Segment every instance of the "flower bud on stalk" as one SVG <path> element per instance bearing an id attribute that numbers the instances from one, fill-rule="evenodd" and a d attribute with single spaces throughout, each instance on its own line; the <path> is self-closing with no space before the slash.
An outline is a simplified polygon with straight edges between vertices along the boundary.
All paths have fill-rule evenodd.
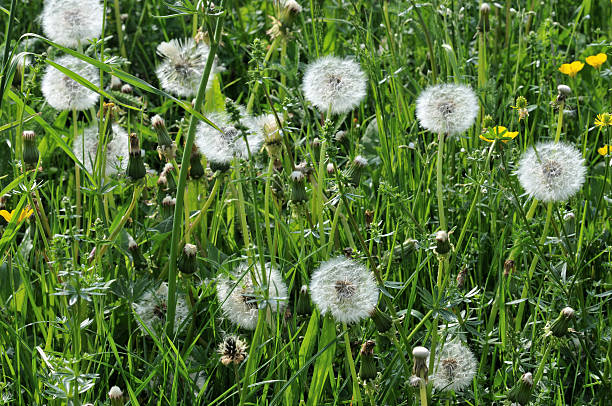
<path id="1" fill-rule="evenodd" d="M 201 162 L 201 154 L 195 144 L 193 144 L 191 153 L 190 158 L 190 165 L 189 174 L 191 178 L 196 180 L 201 178 L 205 173 L 204 167 Z"/>
<path id="2" fill-rule="evenodd" d="M 122 406 L 124 405 L 123 398 L 123 393 L 121 389 L 117 386 L 113 386 L 110 390 L 108 394 L 110 401 L 111 406 Z"/>
<path id="3" fill-rule="evenodd" d="M 23 159 L 24 163 L 28 169 L 35 168 L 38 163 L 39 157 L 39 152 L 36 143 L 36 135 L 34 131 L 23 131 L 22 135 L 23 139 L 23 147 L 24 145 L 23 154 Z"/>
<path id="4" fill-rule="evenodd" d="M 360 184 L 361 177 L 363 170 L 367 167 L 368 163 L 367 159 L 360 155 L 357 155 L 354 159 L 350 165 L 346 172 L 346 176 L 348 177 L 351 184 L 356 187 Z"/>
<path id="5" fill-rule="evenodd" d="M 391 317 L 387 314 L 383 312 L 376 306 L 370 316 L 376 326 L 377 330 L 381 333 L 388 331 L 391 327 L 392 321 Z"/>
<path id="6" fill-rule="evenodd" d="M 371 340 L 367 340 L 362 346 L 360 351 L 361 361 L 359 372 L 359 377 L 365 382 L 370 381 L 376 378 L 377 374 L 376 362 L 374 358 L 374 353 L 375 341 Z"/>
<path id="7" fill-rule="evenodd" d="M 136 181 L 145 177 L 146 171 L 143 158 L 144 152 L 140 149 L 140 145 L 138 136 L 134 132 L 130 136 L 130 140 L 129 155 L 127 169 L 127 176 L 133 180 L 131 181 Z"/>
<path id="8" fill-rule="evenodd" d="M 183 274 L 190 275 L 198 271 L 197 256 L 197 248 L 195 245 L 187 243 L 184 247 L 182 251 L 181 255 L 178 260 L 178 268 Z"/>
<path id="9" fill-rule="evenodd" d="M 521 405 L 527 405 L 529 402 L 531 397 L 533 386 L 533 378 L 531 373 L 527 372 L 528 373 L 523 374 L 519 380 L 515 384 L 508 394 L 508 399 Z"/>
<path id="10" fill-rule="evenodd" d="M 429 371 L 428 366 L 428 360 L 430 352 L 426 347 L 418 346 L 413 349 L 414 362 L 413 369 L 413 374 L 423 380 L 426 385 Z"/>
<path id="11" fill-rule="evenodd" d="M 308 285 L 302 285 L 298 294 L 297 309 L 297 313 L 301 315 L 309 315 L 312 313 L 312 309 L 308 292 Z"/>
<path id="12" fill-rule="evenodd" d="M 305 176 L 303 172 L 298 170 L 296 170 L 291 173 L 290 177 L 291 183 L 291 201 L 297 204 L 302 203 L 308 200 L 307 193 L 305 187 Z"/>
<path id="13" fill-rule="evenodd" d="M 175 158 L 176 149 L 176 145 L 171 138 L 166 128 L 164 119 L 160 115 L 155 115 L 151 121 L 152 126 L 156 133 L 158 138 L 158 151 L 160 158 L 160 160 L 163 155 L 168 162 Z"/>
<path id="14" fill-rule="evenodd" d="M 569 330 L 569 326 L 571 321 L 575 315 L 575 311 L 570 307 L 566 307 L 562 309 L 558 317 L 552 323 L 549 328 L 549 333 L 556 337 L 562 337 L 568 334 Z"/>
<path id="15" fill-rule="evenodd" d="M 439 255 L 444 255 L 448 253 L 451 249 L 451 245 L 449 239 L 448 233 L 445 231 L 441 230 L 436 233 L 436 245 L 435 252 Z"/>

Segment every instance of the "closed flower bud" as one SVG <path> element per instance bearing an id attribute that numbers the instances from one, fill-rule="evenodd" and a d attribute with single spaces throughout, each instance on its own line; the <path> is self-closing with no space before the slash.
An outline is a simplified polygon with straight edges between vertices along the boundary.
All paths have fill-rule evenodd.
<path id="1" fill-rule="evenodd" d="M 312 312 L 312 308 L 308 292 L 308 285 L 302 285 L 299 292 L 298 296 L 297 307 L 297 313 L 301 315 L 310 315 Z"/>
<path id="2" fill-rule="evenodd" d="M 147 266 L 146 260 L 143 255 L 137 242 L 133 238 L 133 237 L 128 234 L 128 249 L 132 257 L 133 264 L 136 269 L 145 269 Z"/>
<path id="3" fill-rule="evenodd" d="M 160 160 L 162 155 L 166 158 L 167 162 L 175 158 L 176 146 L 169 134 L 166 127 L 164 119 L 160 115 L 155 115 L 151 121 L 152 126 L 155 131 L 157 135 L 158 141 L 158 151 L 160 155 Z"/>
<path id="4" fill-rule="evenodd" d="M 414 364 L 413 365 L 413 374 L 418 377 L 424 380 L 425 385 L 427 382 L 429 370 L 428 367 L 428 360 L 430 352 L 426 347 L 418 346 L 413 349 Z"/>
<path id="5" fill-rule="evenodd" d="M 247 344 L 240 339 L 239 337 L 235 336 L 226 336 L 223 341 L 219 344 L 218 352 L 221 356 L 220 360 L 223 365 L 227 366 L 231 364 L 238 365 L 246 359 L 247 355 Z"/>
<path id="6" fill-rule="evenodd" d="M 515 261 L 511 259 L 507 259 L 504 263 L 504 276 L 507 276 L 511 274 L 515 269 Z"/>
<path id="7" fill-rule="evenodd" d="M 370 381 L 376 378 L 377 374 L 376 360 L 374 358 L 374 353 L 375 341 L 371 340 L 367 340 L 362 346 L 360 351 L 361 361 L 359 372 L 359 377 L 365 382 Z"/>
<path id="8" fill-rule="evenodd" d="M 24 131 L 22 134 L 24 147 L 23 152 L 23 160 L 27 168 L 34 168 L 38 164 L 39 156 L 39 152 L 36 143 L 36 135 L 34 131 Z"/>
<path id="9" fill-rule="evenodd" d="M 111 76 L 111 80 L 110 85 L 111 90 L 115 90 L 116 91 L 121 89 L 122 87 L 122 83 L 120 79 L 115 76 Z"/>
<path id="10" fill-rule="evenodd" d="M 123 393 L 121 389 L 117 386 L 113 386 L 110 390 L 108 394 L 108 396 L 110 400 L 111 406 L 122 406 L 124 405 L 123 398 Z"/>
<path id="11" fill-rule="evenodd" d="M 354 159 L 347 170 L 346 175 L 353 186 L 358 186 L 360 182 L 361 177 L 363 170 L 367 167 L 368 163 L 367 159 L 360 155 L 357 155 Z"/>
<path id="12" fill-rule="evenodd" d="M 131 85 L 127 84 L 124 84 L 121 88 L 121 93 L 127 94 L 131 94 L 133 93 L 133 89 Z"/>
<path id="13" fill-rule="evenodd" d="M 189 174 L 192 179 L 200 179 L 205 174 L 205 170 L 201 162 L 201 155 L 196 145 L 193 144 L 191 153 L 190 158 L 190 165 Z"/>
<path id="14" fill-rule="evenodd" d="M 308 198 L 305 187 L 305 176 L 303 172 L 298 170 L 296 170 L 291 173 L 290 177 L 291 183 L 291 201 L 298 204 L 308 200 Z"/>
<path id="15" fill-rule="evenodd" d="M 451 245 L 449 239 L 448 233 L 445 231 L 441 230 L 436 233 L 435 241 L 436 239 L 436 245 L 435 252 L 439 255 L 444 255 L 448 253 L 451 249 Z"/>
<path id="16" fill-rule="evenodd" d="M 552 335 L 556 337 L 562 337 L 567 335 L 569 331 L 569 327 L 571 322 L 575 315 L 575 311 L 570 307 L 566 307 L 562 309 L 559 315 L 552 323 L 548 328 L 547 335 Z"/>
<path id="17" fill-rule="evenodd" d="M 508 394 L 508 399 L 519 404 L 523 406 L 528 404 L 531 398 L 532 391 L 533 387 L 533 378 L 531 373 L 527 372 L 528 373 L 523 374 L 519 380 L 515 384 Z"/>
<path id="18" fill-rule="evenodd" d="M 457 286 L 457 287 L 461 288 L 464 285 L 466 277 L 467 277 L 468 269 L 467 267 L 463 267 L 458 274 L 456 278 Z"/>
<path id="19" fill-rule="evenodd" d="M 139 138 L 138 138 L 137 134 L 133 133 L 130 136 L 130 145 L 128 162 L 127 169 L 127 176 L 134 181 L 136 181 L 145 177 L 146 171 L 143 158 L 144 153 L 140 148 Z"/>
<path id="20" fill-rule="evenodd" d="M 166 195 L 166 197 L 162 200 L 161 211 L 163 217 L 166 218 L 170 217 L 174 213 L 174 209 L 176 204 L 176 199 L 168 195 Z"/>
<path id="21" fill-rule="evenodd" d="M 335 172 L 335 167 L 333 163 L 328 163 L 326 167 L 327 173 L 331 175 Z"/>
<path id="22" fill-rule="evenodd" d="M 181 272 L 188 275 L 192 274 L 198 271 L 197 256 L 197 248 L 195 245 L 186 243 L 184 247 L 181 254 L 180 258 L 178 260 L 178 267 Z"/>
<path id="23" fill-rule="evenodd" d="M 559 104 L 564 102 L 567 97 L 571 94 L 571 89 L 569 86 L 565 85 L 558 85 L 557 90 L 558 90 L 558 94 L 556 99 L 556 103 Z"/>
<path id="24" fill-rule="evenodd" d="M 381 333 L 388 331 L 391 327 L 392 321 L 391 317 L 387 314 L 383 312 L 376 306 L 370 316 L 376 326 L 377 330 Z"/>

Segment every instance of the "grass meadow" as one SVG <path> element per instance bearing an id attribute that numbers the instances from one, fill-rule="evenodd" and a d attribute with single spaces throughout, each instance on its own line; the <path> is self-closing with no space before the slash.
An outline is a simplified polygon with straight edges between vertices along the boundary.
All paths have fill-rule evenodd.
<path id="1" fill-rule="evenodd" d="M 612 404 L 611 141 L 612 3 L 606 0 L 558 1 L 352 0 L 0 0 L 0 404 L 15 405 L 608 405 Z"/>

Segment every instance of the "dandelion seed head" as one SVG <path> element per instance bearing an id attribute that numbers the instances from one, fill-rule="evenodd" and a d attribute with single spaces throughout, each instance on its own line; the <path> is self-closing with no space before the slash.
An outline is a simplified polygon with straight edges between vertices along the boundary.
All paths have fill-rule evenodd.
<path id="1" fill-rule="evenodd" d="M 568 144 L 562 143 L 547 142 L 538 144 L 533 148 L 528 149 L 521 158 L 518 164 L 517 176 L 521 186 L 525 189 L 526 193 L 538 200 L 545 202 L 556 201 L 565 201 L 579 191 L 585 181 L 586 173 L 585 161 L 580 152 L 574 147 Z"/>
<path id="2" fill-rule="evenodd" d="M 125 171 L 127 167 L 129 152 L 129 137 L 126 131 L 117 124 L 113 124 L 112 129 L 112 138 L 106 143 L 106 161 L 105 174 L 110 176 Z M 91 173 L 93 172 L 99 141 L 99 130 L 98 123 L 87 128 L 75 138 L 73 145 L 73 152 L 75 156 L 84 166 L 87 171 Z"/>
<path id="3" fill-rule="evenodd" d="M 103 8 L 99 0 L 46 0 L 41 17 L 43 31 L 48 38 L 66 47 L 74 48 L 90 39 L 99 37 L 102 33 L 103 19 Z"/>
<path id="4" fill-rule="evenodd" d="M 187 38 L 183 40 L 173 39 L 168 42 L 163 42 L 158 45 L 157 52 L 164 59 L 156 70 L 156 74 L 160 82 L 162 88 L 181 97 L 193 97 L 197 91 L 202 77 L 204 73 L 206 63 L 210 53 L 210 48 L 204 42 L 196 43 L 193 38 Z M 213 64 L 207 84 L 207 90 L 212 85 L 212 78 L 216 71 L 216 63 Z"/>
<path id="5" fill-rule="evenodd" d="M 46 100 L 51 106 L 57 110 L 85 110 L 95 106 L 99 98 L 98 94 L 77 82 L 54 67 L 49 65 L 46 70 L 42 79 L 41 90 Z M 66 55 L 56 59 L 56 63 L 66 68 L 87 80 L 96 86 L 99 86 L 99 76 L 98 69 L 87 63 L 71 55 Z"/>
<path id="6" fill-rule="evenodd" d="M 432 379 L 434 387 L 439 391 L 448 391 L 446 390 L 461 391 L 470 385 L 476 372 L 476 360 L 473 354 L 468 347 L 463 344 L 457 339 L 453 338 L 445 342 L 443 347 L 436 357 Z"/>
<path id="7" fill-rule="evenodd" d="M 312 275 L 310 289 L 312 300 L 319 308 L 322 314 L 330 313 L 338 322 L 353 323 L 368 317 L 373 312 L 378 300 L 378 288 L 372 273 L 362 264 L 354 260 L 343 257 L 337 257 L 324 262 Z"/>
<path id="8" fill-rule="evenodd" d="M 479 110 L 478 100 L 475 94 L 471 88 L 465 85 L 449 84 L 441 84 L 426 88 L 419 96 L 416 103 L 416 115 L 422 127 L 436 134 L 445 133 L 451 135 L 462 133 L 472 126 Z"/>
<path id="9" fill-rule="evenodd" d="M 288 298 L 288 289 L 279 271 L 268 262 L 265 267 L 267 286 L 263 286 L 261 270 L 259 264 L 253 265 L 253 269 L 249 271 L 249 265 L 245 262 L 240 264 L 230 277 L 224 276 L 219 277 L 217 283 L 217 296 L 222 308 L 225 317 L 235 324 L 245 329 L 254 330 L 257 324 L 258 312 L 262 295 L 262 289 L 268 289 L 268 298 L 267 303 L 272 311 L 277 312 L 285 311 Z M 255 279 L 254 285 L 252 275 Z"/>
<path id="10" fill-rule="evenodd" d="M 248 149 L 245 141 L 241 134 L 230 121 L 230 116 L 223 112 L 215 112 L 209 114 L 207 117 L 220 128 L 222 132 L 203 122 L 198 125 L 195 138 L 195 143 L 198 149 L 209 161 L 220 164 L 229 164 L 234 157 L 247 158 L 249 149 L 252 155 L 256 154 L 262 147 L 264 141 L 262 129 L 258 126 L 258 122 L 252 117 L 244 115 L 240 123 L 247 128 L 247 133 Z M 240 109 L 244 112 L 244 107 Z"/>
<path id="11" fill-rule="evenodd" d="M 168 292 L 168 286 L 166 282 L 162 282 L 157 290 L 149 290 L 143 294 L 139 301 L 132 304 L 133 309 L 140 319 L 142 323 L 139 327 L 146 332 L 144 325 L 151 331 L 155 333 L 161 331 L 165 323 L 166 319 Z M 189 314 L 189 310 L 184 296 L 179 294 L 177 298 L 174 326 L 175 332 L 182 327 Z"/>
<path id="12" fill-rule="evenodd" d="M 332 56 L 325 56 L 308 65 L 303 78 L 302 88 L 306 99 L 323 112 L 329 111 L 333 114 L 343 114 L 349 112 L 359 105 L 366 95 L 366 85 L 367 79 L 359 64 L 351 59 L 344 59 Z"/>
<path id="13" fill-rule="evenodd" d="M 220 361 L 224 365 L 234 364 L 237 365 L 241 363 L 247 356 L 247 344 L 242 340 L 238 337 L 233 335 L 227 335 L 224 339 L 219 345 L 217 352 L 221 355 Z"/>

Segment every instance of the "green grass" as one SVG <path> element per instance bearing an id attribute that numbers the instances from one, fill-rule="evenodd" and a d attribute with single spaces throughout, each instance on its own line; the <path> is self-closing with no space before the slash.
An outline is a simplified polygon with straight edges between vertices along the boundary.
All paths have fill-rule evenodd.
<path id="1" fill-rule="evenodd" d="M 303 9 L 275 44 L 266 33 L 279 13 L 273 1 L 219 1 L 216 15 L 199 12 L 186 0 L 178 7 L 159 0 L 106 1 L 105 35 L 83 46 L 83 51 L 68 50 L 44 38 L 39 21 L 41 2 L 28 0 L 1 3 L 0 66 L 0 194 L 6 211 L 38 208 L 25 222 L 0 220 L 0 404 L 111 404 L 107 394 L 114 384 L 122 388 L 125 405 L 277 405 L 420 404 L 420 390 L 409 385 L 413 362 L 412 348 L 421 345 L 438 351 L 447 334 L 458 334 L 477 358 L 477 372 L 470 386 L 461 392 L 426 390 L 429 404 L 502 405 L 523 372 L 535 376 L 531 405 L 605 405 L 612 402 L 612 278 L 610 270 L 610 157 L 596 151 L 610 142 L 612 127 L 595 127 L 595 116 L 610 111 L 611 70 L 609 60 L 599 70 L 587 65 L 572 79 L 557 70 L 562 64 L 610 51 L 612 4 L 605 1 L 560 2 L 508 1 L 491 6 L 487 25 L 480 15 L 478 2 L 438 1 L 302 0 Z M 226 106 L 225 97 L 252 108 L 252 114 L 274 113 L 283 118 L 283 140 L 278 163 L 259 150 L 224 173 L 210 171 L 199 181 L 188 179 L 184 143 L 191 144 L 195 124 Z M 349 252 L 381 277 L 379 307 L 393 318 L 393 328 L 380 334 L 370 318 L 346 327 L 323 314 L 299 291 L 322 261 Z M 77 183 L 72 145 L 74 134 L 92 123 L 104 101 L 116 104 L 120 126 L 138 135 L 151 173 L 141 182 L 81 169 Z M 216 293 L 216 276 L 226 274 L 244 259 L 255 265 L 270 262 L 281 271 L 289 289 L 288 311 L 268 317 L 262 309 L 255 331 L 238 328 L 224 317 Z M 584 187 L 566 202 L 533 204 L 514 175 L 519 157 L 539 141 L 553 140 L 557 137 L 581 150 L 588 169 Z M 225 69 L 214 77 L 213 87 L 192 104 L 158 89 L 156 47 L 160 42 L 194 35 L 200 27 Z M 306 101 L 300 87 L 305 65 L 322 55 L 354 56 L 368 76 L 368 95 L 347 117 L 325 117 Z M 483 112 L 469 131 L 445 141 L 440 177 L 437 170 L 438 136 L 422 129 L 415 116 L 415 98 L 428 85 L 453 82 L 470 85 L 478 95 Z M 45 68 L 56 57 L 69 52 L 99 67 L 103 85 L 89 85 L 102 95 L 99 107 L 76 114 L 56 111 L 46 103 L 39 86 Z M 169 282 L 170 295 L 186 295 L 190 312 L 183 330 L 146 331 L 131 305 L 162 281 Z M 156 113 L 162 115 L 178 149 L 171 193 L 180 195 L 174 212 L 163 210 L 156 180 L 165 163 L 157 154 L 157 137 L 149 122 Z M 216 351 L 226 334 L 238 334 L 248 345 L 248 358 L 237 366 L 223 366 Z M 305 161 L 313 170 L 306 181 L 307 203 L 290 204 L 292 165 Z M 360 346 L 375 339 L 376 381 L 366 385 L 353 379 L 361 365 Z M 370 161 L 355 188 L 343 176 L 326 174 L 327 161 L 342 169 L 359 153 Z M 490 144 L 479 139 L 484 115 L 520 135 L 507 143 Z M 546 338 L 545 329 L 566 305 L 576 310 L 570 335 Z M 440 228 L 437 192 L 442 195 L 452 250 L 442 258 L 435 253 L 435 234 Z M 41 171 L 22 166 L 23 130 L 36 131 Z M 199 270 L 189 277 L 176 269 L 184 240 L 197 245 Z M 571 86 L 561 125 L 554 104 L 559 83 Z M 134 88 L 131 96 L 109 89 L 111 73 Z M 30 51 L 32 63 L 22 76 L 13 56 Z M 527 99 L 529 116 L 521 121 L 513 106 L 520 95 Z M 337 129 L 346 131 L 346 142 L 333 140 Z M 129 249 L 129 234 L 138 243 L 139 253 Z M 503 266 L 510 257 L 515 262 L 511 271 Z M 120 33 L 116 18 L 123 15 Z"/>

